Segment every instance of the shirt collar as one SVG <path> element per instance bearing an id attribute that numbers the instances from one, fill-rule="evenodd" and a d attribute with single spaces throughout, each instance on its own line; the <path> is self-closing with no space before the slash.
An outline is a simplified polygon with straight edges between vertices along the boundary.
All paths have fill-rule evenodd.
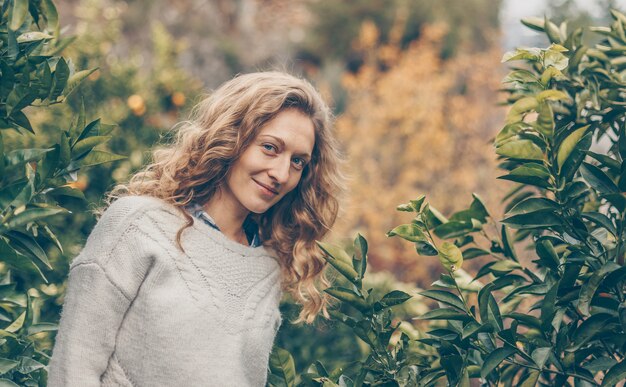
<path id="1" fill-rule="evenodd" d="M 242 226 L 250 247 L 257 247 L 261 246 L 258 224 L 249 216 L 245 220 Z M 213 219 L 203 208 L 199 203 L 192 203 L 184 208 L 193 216 L 201 220 L 208 225 L 221 232 L 215 221 Z"/>

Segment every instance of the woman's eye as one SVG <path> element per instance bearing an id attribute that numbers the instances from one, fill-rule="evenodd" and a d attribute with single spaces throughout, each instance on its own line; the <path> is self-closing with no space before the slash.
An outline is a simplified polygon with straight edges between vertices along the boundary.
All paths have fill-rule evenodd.
<path id="1" fill-rule="evenodd" d="M 292 159 L 292 161 L 296 166 L 297 168 L 301 169 L 304 167 L 306 163 L 304 159 L 300 158 L 296 158 Z"/>
<path id="2" fill-rule="evenodd" d="M 262 145 L 264 149 L 272 152 L 276 152 L 277 150 L 277 148 L 272 144 L 264 144 Z"/>

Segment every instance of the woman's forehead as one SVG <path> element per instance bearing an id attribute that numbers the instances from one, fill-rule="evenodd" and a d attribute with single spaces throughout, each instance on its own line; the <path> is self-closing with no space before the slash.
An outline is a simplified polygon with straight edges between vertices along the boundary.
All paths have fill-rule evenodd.
<path id="1" fill-rule="evenodd" d="M 259 138 L 273 139 L 279 142 L 283 146 L 295 152 L 302 153 L 311 154 L 315 143 L 315 131 L 313 123 L 310 117 L 296 109 L 287 109 L 282 111 L 266 124 L 262 127 L 257 136 Z"/>

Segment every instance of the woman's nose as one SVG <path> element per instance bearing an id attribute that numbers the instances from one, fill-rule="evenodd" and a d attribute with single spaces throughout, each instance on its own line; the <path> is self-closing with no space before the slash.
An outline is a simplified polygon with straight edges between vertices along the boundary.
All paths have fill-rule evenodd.
<path id="1" fill-rule="evenodd" d="M 291 162 L 289 158 L 285 157 L 277 157 L 274 163 L 272 163 L 270 170 L 269 168 L 269 173 L 270 177 L 274 179 L 278 183 L 282 185 L 286 183 L 289 179 L 290 167 Z"/>

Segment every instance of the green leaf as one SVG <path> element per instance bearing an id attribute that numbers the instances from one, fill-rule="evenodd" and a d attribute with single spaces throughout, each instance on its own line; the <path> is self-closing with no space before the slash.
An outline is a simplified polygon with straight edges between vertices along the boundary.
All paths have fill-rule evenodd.
<path id="1" fill-rule="evenodd" d="M 553 111 L 551 107 L 548 103 L 544 102 L 538 106 L 538 114 L 536 122 L 536 127 L 539 132 L 546 136 L 551 137 L 554 131 L 554 115 Z"/>
<path id="2" fill-rule="evenodd" d="M 509 216 L 525 214 L 531 213 L 539 211 L 555 211 L 560 209 L 559 205 L 552 200 L 545 198 L 537 198 L 531 197 L 520 202 L 513 207 L 506 215 Z"/>
<path id="3" fill-rule="evenodd" d="M 612 173 L 616 174 L 620 174 L 621 163 L 617 160 L 607 155 L 597 153 L 590 151 L 585 152 L 591 157 L 598 161 L 603 167 L 607 167 Z"/>
<path id="4" fill-rule="evenodd" d="M 497 261 L 492 265 L 490 267 L 491 270 L 496 272 L 505 273 L 518 269 L 522 268 L 521 267 L 517 262 L 506 260 L 499 260 L 501 261 Z"/>
<path id="5" fill-rule="evenodd" d="M 463 256 L 461 250 L 453 243 L 446 241 L 441 244 L 438 250 L 439 252 L 438 256 L 441 263 L 447 270 L 451 271 L 455 271 L 461 268 L 463 263 Z"/>
<path id="6" fill-rule="evenodd" d="M 621 282 L 626 280 L 626 266 L 622 266 L 622 267 L 608 274 L 601 284 L 605 287 L 611 287 L 616 286 Z"/>
<path id="7" fill-rule="evenodd" d="M 351 257 L 344 250 L 337 246 L 318 241 L 317 244 L 322 249 L 325 254 L 325 258 L 329 264 L 330 264 L 340 273 L 350 281 L 356 284 L 360 282 L 360 277 L 352 265 Z"/>
<path id="8" fill-rule="evenodd" d="M 550 89 L 549 90 L 545 90 L 539 93 L 536 98 L 539 102 L 548 101 L 546 100 L 555 101 L 561 101 L 568 100 L 569 98 L 567 94 L 562 91 L 558 90 Z"/>
<path id="9" fill-rule="evenodd" d="M 581 214 L 581 217 L 591 221 L 606 229 L 610 232 L 615 236 L 617 236 L 617 231 L 614 225 L 610 219 L 606 215 L 596 212 L 586 212 Z"/>
<path id="10" fill-rule="evenodd" d="M 287 386 L 290 387 L 295 386 L 296 374 L 294 362 L 290 353 L 286 350 L 275 346 L 271 354 L 269 361 L 269 368 L 272 375 L 276 377 Z"/>
<path id="11" fill-rule="evenodd" d="M 31 325 L 27 329 L 27 335 L 31 335 L 36 334 L 42 332 L 53 332 L 58 330 L 58 325 L 53 323 L 39 323 Z"/>
<path id="12" fill-rule="evenodd" d="M 107 141 L 111 139 L 111 136 L 93 136 L 84 139 L 78 142 L 72 147 L 71 152 L 71 158 L 78 158 L 87 152 L 91 151 L 94 147 Z"/>
<path id="13" fill-rule="evenodd" d="M 0 375 L 4 374 L 16 367 L 19 363 L 19 362 L 10 359 L 4 358 L 0 358 Z"/>
<path id="14" fill-rule="evenodd" d="M 535 387 L 541 374 L 539 371 L 535 370 L 530 370 L 528 374 L 528 377 L 518 386 L 521 387 Z"/>
<path id="15" fill-rule="evenodd" d="M 612 316 L 605 313 L 599 313 L 590 316 L 573 332 L 571 345 L 567 349 L 568 352 L 573 352 L 578 351 L 581 347 L 587 343 L 596 335 L 602 333 L 602 329 L 608 324 Z"/>
<path id="16" fill-rule="evenodd" d="M 59 162 L 60 150 L 60 146 L 57 144 L 55 144 L 50 151 L 46 153 L 42 162 L 38 166 L 37 172 L 41 178 L 42 181 L 52 176 Z"/>
<path id="17" fill-rule="evenodd" d="M 621 381 L 624 381 L 626 378 L 626 359 L 622 359 L 622 361 L 609 369 L 604 378 L 602 382 L 602 386 L 610 386 L 615 385 Z"/>
<path id="18" fill-rule="evenodd" d="M 3 329 L 8 332 L 15 333 L 21 329 L 24 323 L 26 312 L 23 312 L 7 327 Z"/>
<path id="19" fill-rule="evenodd" d="M 497 348 L 486 357 L 481 370 L 481 377 L 485 378 L 508 357 L 515 354 L 516 350 L 507 346 L 502 348 Z"/>
<path id="20" fill-rule="evenodd" d="M 41 9 L 44 16 L 47 22 L 47 26 L 49 30 L 56 31 L 59 29 L 58 13 L 53 1 L 51 0 L 42 0 L 41 5 Z"/>
<path id="21" fill-rule="evenodd" d="M 493 283 L 489 283 L 480 290 L 478 294 L 479 314 L 480 312 L 481 321 L 484 323 L 490 322 L 498 331 L 503 329 L 502 318 L 500 314 L 499 308 L 495 299 L 491 293 L 494 286 Z"/>
<path id="22" fill-rule="evenodd" d="M 434 228 L 433 232 L 440 238 L 445 239 L 457 237 L 464 235 L 471 232 L 475 230 L 475 226 L 472 222 L 460 221 L 454 221 L 450 221 L 442 224 Z"/>
<path id="23" fill-rule="evenodd" d="M 626 160 L 626 126 L 625 128 L 623 124 L 619 129 L 618 148 L 618 152 L 622 160 Z"/>
<path id="24" fill-rule="evenodd" d="M 56 101 L 57 99 L 62 93 L 65 88 L 69 78 L 70 74 L 70 70 L 65 59 L 61 57 L 57 63 L 53 76 L 53 85 L 51 88 L 50 94 L 48 97 L 50 101 Z"/>
<path id="25" fill-rule="evenodd" d="M 385 307 L 389 307 L 401 304 L 413 297 L 406 293 L 399 290 L 393 290 L 385 295 L 379 302 Z"/>
<path id="26" fill-rule="evenodd" d="M 551 332 L 550 327 L 553 319 L 557 312 L 555 307 L 557 298 L 558 290 L 558 283 L 555 283 L 547 292 L 541 305 L 541 312 L 542 330 L 548 334 Z"/>
<path id="27" fill-rule="evenodd" d="M 462 341 L 469 337 L 471 337 L 479 333 L 488 332 L 493 332 L 493 327 L 490 323 L 480 324 L 476 322 L 472 321 L 466 325 L 463 329 L 462 336 Z"/>
<path id="28" fill-rule="evenodd" d="M 523 160 L 543 160 L 543 152 L 540 147 L 530 140 L 515 140 L 506 143 L 496 149 L 496 154 L 506 157 Z"/>
<path id="29" fill-rule="evenodd" d="M 47 208 L 33 208 L 27 209 L 12 217 L 7 220 L 6 224 L 9 228 L 14 229 L 20 227 L 37 220 L 58 214 L 60 213 L 67 212 L 67 210 L 63 208 L 57 207 L 51 207 Z"/>
<path id="30" fill-rule="evenodd" d="M 504 223 L 511 228 L 516 229 L 523 229 L 544 228 L 560 226 L 562 222 L 560 217 L 552 212 L 544 211 L 539 211 L 531 213 L 511 216 L 502 220 L 502 223 Z"/>
<path id="31" fill-rule="evenodd" d="M 85 126 L 84 127 L 74 141 L 73 140 L 72 146 L 75 146 L 79 142 L 90 137 L 95 136 L 104 136 L 100 134 L 101 123 L 100 119 L 96 119 Z M 72 131 L 73 133 L 78 131 L 79 127 Z M 79 119 L 76 124 L 81 124 Z M 81 105 L 81 109 L 84 109 L 84 105 Z M 84 117 L 84 113 L 83 114 Z"/>
<path id="32" fill-rule="evenodd" d="M 470 212 L 472 213 L 472 217 L 484 223 L 486 222 L 486 218 L 490 217 L 490 216 L 483 199 L 476 193 L 472 193 L 473 200 L 470 206 Z"/>
<path id="33" fill-rule="evenodd" d="M 438 309 L 432 310 L 422 315 L 417 319 L 426 320 L 451 320 L 470 321 L 471 317 L 465 313 L 460 312 L 453 308 L 440 308 Z"/>
<path id="34" fill-rule="evenodd" d="M 62 132 L 59 144 L 60 147 L 59 152 L 59 168 L 64 168 L 68 166 L 70 162 L 71 158 L 70 138 L 66 132 Z"/>
<path id="35" fill-rule="evenodd" d="M 434 256 L 438 255 L 438 251 L 437 250 L 430 242 L 426 241 L 420 241 L 415 243 L 416 250 L 418 254 L 426 256 Z"/>
<path id="36" fill-rule="evenodd" d="M 530 28 L 536 31 L 543 32 L 544 32 L 544 26 L 545 22 L 543 18 L 535 17 L 529 17 L 525 18 L 521 18 L 521 23 Z"/>
<path id="37" fill-rule="evenodd" d="M 12 117 L 16 117 L 17 112 L 23 109 L 32 103 L 38 96 L 36 90 L 30 88 L 23 85 L 19 85 L 11 91 L 7 97 L 6 102 L 6 113 Z"/>
<path id="38" fill-rule="evenodd" d="M 12 3 L 13 7 L 11 9 L 9 27 L 11 31 L 17 31 L 24 23 L 26 19 L 28 12 L 28 8 L 29 0 L 13 0 Z"/>
<path id="39" fill-rule="evenodd" d="M 479 248 L 470 247 L 463 251 L 463 254 L 464 260 L 468 260 L 481 256 L 489 255 L 491 253 L 487 250 L 486 250 Z"/>
<path id="40" fill-rule="evenodd" d="M 396 227 L 385 235 L 389 237 L 398 236 L 406 240 L 414 242 L 421 241 L 426 241 L 427 239 L 423 232 L 420 229 L 418 225 L 412 223 L 410 224 L 404 224 Z"/>
<path id="41" fill-rule="evenodd" d="M 530 83 L 538 83 L 539 81 L 535 74 L 527 70 L 517 69 L 510 72 L 502 81 L 502 83 L 519 83 L 523 84 Z"/>
<path id="42" fill-rule="evenodd" d="M 561 79 L 564 77 L 562 72 L 556 68 L 552 66 L 548 66 L 541 75 L 540 80 L 542 84 L 543 85 L 547 87 L 552 79 Z M 552 110 L 550 106 L 550 110 L 552 113 Z"/>
<path id="43" fill-rule="evenodd" d="M 574 131 L 562 142 L 559 148 L 557 155 L 557 161 L 559 173 L 560 173 L 561 169 L 565 162 L 569 157 L 576 146 L 582 138 L 586 132 L 590 125 L 587 125 Z"/>
<path id="44" fill-rule="evenodd" d="M 74 91 L 83 80 L 98 69 L 96 68 L 92 69 L 79 71 L 69 77 L 67 84 L 65 88 L 64 94 L 66 98 Z"/>
<path id="45" fill-rule="evenodd" d="M 612 367 L 613 365 L 618 364 L 616 360 L 610 357 L 600 356 L 584 365 L 584 368 L 593 374 L 595 374 L 601 371 L 605 371 Z"/>
<path id="46" fill-rule="evenodd" d="M 86 156 L 77 162 L 78 167 L 81 168 L 92 166 L 119 160 L 126 159 L 125 156 L 118 155 L 104 151 L 97 150 L 93 150 Z"/>
<path id="47" fill-rule="evenodd" d="M 596 190 L 601 193 L 618 193 L 619 189 L 611 179 L 610 177 L 605 174 L 602 170 L 595 166 L 584 161 L 580 170 L 583 177 L 590 186 Z"/>
<path id="48" fill-rule="evenodd" d="M 580 291 L 578 307 L 583 315 L 588 316 L 589 314 L 589 309 L 591 301 L 603 279 L 610 273 L 622 267 L 613 262 L 609 261 L 599 268 L 598 270 L 594 271 L 590 278 L 586 281 L 583 284 Z"/>
<path id="49" fill-rule="evenodd" d="M 367 241 L 361 234 L 357 234 L 354 242 L 355 254 L 352 261 L 353 263 L 353 267 L 362 280 L 367 268 L 367 260 L 368 246 Z"/>
<path id="50" fill-rule="evenodd" d="M 582 163 L 592 143 L 592 132 L 587 132 L 574 148 L 569 156 L 564 163 L 560 169 L 559 174 L 564 181 L 571 181 L 577 171 Z"/>
<path id="51" fill-rule="evenodd" d="M 423 296 L 440 302 L 454 307 L 462 311 L 465 311 L 465 307 L 461 299 L 456 295 L 450 292 L 445 291 L 441 290 L 428 290 L 418 293 Z"/>
<path id="52" fill-rule="evenodd" d="M 532 126 L 528 123 L 520 121 L 505 125 L 503 129 L 497 134 L 493 144 L 498 147 L 507 142 L 517 138 L 516 136 L 523 132 L 531 130 Z"/>
<path id="53" fill-rule="evenodd" d="M 541 329 L 541 322 L 538 318 L 528 314 L 521 313 L 515 312 L 511 312 L 511 313 L 503 315 L 503 317 L 508 318 L 514 319 L 520 324 L 530 328 L 533 328 L 539 330 Z"/>
<path id="54" fill-rule="evenodd" d="M 532 353 L 531 356 L 536 365 L 540 368 L 543 368 L 547 359 L 551 352 L 552 348 L 548 347 L 543 347 L 535 349 Z"/>
<path id="55" fill-rule="evenodd" d="M 11 240 L 15 242 L 19 245 L 27 252 L 36 258 L 49 269 L 51 270 L 53 269 L 49 261 L 45 252 L 35 239 L 31 236 L 27 234 L 16 231 L 12 231 L 6 234 Z"/>
<path id="56" fill-rule="evenodd" d="M 56 236 L 50 229 L 47 225 L 43 225 L 43 226 L 40 230 L 42 231 L 42 235 L 46 237 L 48 239 L 58 248 L 61 253 L 63 253 L 63 247 L 59 241 Z"/>
<path id="57" fill-rule="evenodd" d="M 17 42 L 21 44 L 22 43 L 30 43 L 45 40 L 49 40 L 53 38 L 55 38 L 54 37 L 46 33 L 38 31 L 29 31 L 18 36 L 17 38 Z"/>
<path id="58" fill-rule="evenodd" d="M 511 124 L 520 121 L 522 121 L 525 114 L 536 109 L 538 105 L 537 99 L 533 97 L 525 97 L 516 101 L 512 106 L 507 115 L 506 120 L 506 124 Z"/>
<path id="59" fill-rule="evenodd" d="M 516 261 L 518 260 L 514 245 L 508 229 L 505 225 L 502 225 L 501 230 L 501 235 L 503 251 L 506 256 Z"/>
<path id="60" fill-rule="evenodd" d="M 559 258 L 552 244 L 549 239 L 542 239 L 537 242 L 535 246 L 538 257 L 539 256 L 540 260 L 546 267 L 550 268 L 555 271 L 558 269 L 560 263 Z"/>
<path id="61" fill-rule="evenodd" d="M 6 159 L 7 165 L 11 166 L 24 164 L 28 162 L 34 161 L 38 161 L 42 159 L 46 153 L 52 150 L 52 148 L 48 149 L 42 149 L 30 148 L 28 149 L 20 149 L 14 150 L 6 154 Z"/>
<path id="62" fill-rule="evenodd" d="M 557 26 L 553 23 L 545 16 L 544 19 L 544 28 L 545 32 L 549 39 L 552 43 L 561 43 L 561 39 L 559 30 Z"/>
<path id="63" fill-rule="evenodd" d="M 352 306 L 358 310 L 363 312 L 367 311 L 370 307 L 364 298 L 356 293 L 350 289 L 345 288 L 341 287 L 331 287 L 324 290 L 327 293 L 343 302 L 344 302 Z"/>
<path id="64" fill-rule="evenodd" d="M 540 50 L 536 48 L 519 48 L 514 51 L 505 53 L 501 61 L 504 62 L 516 60 L 522 60 L 537 61 L 539 58 Z"/>
<path id="65" fill-rule="evenodd" d="M 15 124 L 22 128 L 26 129 L 28 131 L 33 134 L 35 134 L 35 133 L 29 120 L 25 114 L 21 111 L 16 111 L 14 110 L 9 118 Z"/>

